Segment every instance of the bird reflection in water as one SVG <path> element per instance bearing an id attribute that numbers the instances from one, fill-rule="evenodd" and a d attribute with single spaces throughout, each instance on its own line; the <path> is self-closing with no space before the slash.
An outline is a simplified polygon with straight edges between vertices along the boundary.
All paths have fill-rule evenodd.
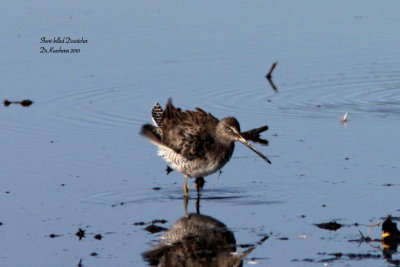
<path id="1" fill-rule="evenodd" d="M 161 236 L 160 244 L 147 251 L 142 254 L 143 258 L 147 261 L 150 266 L 169 267 L 175 266 L 216 267 L 234 267 L 243 265 L 243 260 L 256 246 L 251 247 L 240 253 L 236 252 L 236 241 L 233 233 L 229 230 L 225 224 L 217 220 L 212 217 L 200 214 L 199 209 L 200 198 L 198 197 L 196 201 L 196 213 L 187 213 L 188 198 L 186 196 L 183 201 L 185 213 L 185 216 L 176 221 L 165 234 Z"/>

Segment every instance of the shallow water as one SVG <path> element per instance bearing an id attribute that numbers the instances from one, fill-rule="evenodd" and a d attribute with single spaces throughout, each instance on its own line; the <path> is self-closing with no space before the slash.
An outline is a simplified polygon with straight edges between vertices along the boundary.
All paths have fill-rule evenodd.
<path id="1" fill-rule="evenodd" d="M 1 98 L 13 100 L 32 99 L 33 106 L 24 108 L 18 105 L 1 108 L 0 141 L 1 148 L 0 200 L 1 266 L 77 266 L 80 260 L 83 266 L 147 266 L 141 255 L 158 244 L 163 233 L 151 234 L 143 229 L 156 219 L 168 221 L 157 225 L 169 228 L 185 214 L 181 190 L 182 176 L 175 171 L 166 176 L 164 161 L 156 156 L 156 148 L 138 135 L 141 125 L 150 121 L 150 109 L 157 100 L 163 105 L 170 96 L 178 107 L 188 110 L 198 106 L 220 118 L 233 115 L 241 122 L 242 131 L 268 124 L 269 130 L 262 135 L 269 140 L 269 146 L 256 145 L 273 161 L 268 165 L 239 143 L 230 162 L 218 173 L 207 177 L 199 212 L 222 222 L 235 236 L 237 253 L 243 253 L 250 243 L 254 248 L 243 260 L 243 265 L 276 266 L 393 266 L 384 256 L 380 242 L 348 242 L 361 238 L 359 231 L 374 239 L 381 237 L 380 227 L 368 227 L 390 214 L 398 217 L 400 101 L 400 65 L 398 57 L 400 19 L 398 15 L 399 1 L 305 1 L 201 2 L 125 1 L 113 5 L 105 1 L 67 2 L 57 5 L 50 1 L 3 2 L 0 11 L 4 37 L 0 44 Z M 52 38 L 59 36 L 83 37 L 89 43 L 73 45 L 62 44 L 63 48 L 79 47 L 80 54 L 40 54 L 40 37 Z M 315 224 L 334 220 L 345 226 L 335 232 L 319 229 Z M 273 61 L 279 61 L 272 78 L 277 88 L 276 93 L 264 77 Z M 194 198 L 188 202 L 188 213 L 197 212 Z M 350 116 L 346 125 L 338 121 L 346 111 Z M 80 241 L 75 234 L 80 227 L 87 235 Z M 270 236 L 264 243 L 256 244 L 264 236 Z M 351 253 L 365 256 L 361 258 L 350 257 Z M 93 238 L 97 234 L 103 235 L 101 241 Z M 332 253 L 343 253 L 342 257 L 333 257 Z M 392 257 L 399 259 L 396 251 Z"/>

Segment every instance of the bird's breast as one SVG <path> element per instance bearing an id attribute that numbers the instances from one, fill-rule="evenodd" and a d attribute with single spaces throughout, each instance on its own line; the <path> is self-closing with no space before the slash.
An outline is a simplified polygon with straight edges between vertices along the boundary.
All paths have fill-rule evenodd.
<path id="1" fill-rule="evenodd" d="M 183 174 L 194 178 L 207 176 L 217 171 L 223 167 L 227 163 L 231 157 L 233 151 L 233 147 L 232 149 L 217 150 L 217 153 L 207 153 L 201 157 L 197 157 L 193 159 L 189 159 L 171 150 L 159 149 L 158 154 L 165 159 L 164 160 L 170 164 L 172 168 Z"/>

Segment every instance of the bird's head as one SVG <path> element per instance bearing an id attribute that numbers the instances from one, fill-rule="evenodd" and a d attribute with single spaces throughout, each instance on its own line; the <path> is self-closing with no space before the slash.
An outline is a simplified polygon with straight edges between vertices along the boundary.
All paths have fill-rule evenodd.
<path id="1" fill-rule="evenodd" d="M 241 134 L 239 122 L 233 117 L 228 117 L 219 121 L 216 131 L 216 138 L 222 143 L 227 145 L 231 145 L 234 141 L 239 141 L 267 162 L 271 163 L 269 159 L 259 151 L 246 140 Z"/>

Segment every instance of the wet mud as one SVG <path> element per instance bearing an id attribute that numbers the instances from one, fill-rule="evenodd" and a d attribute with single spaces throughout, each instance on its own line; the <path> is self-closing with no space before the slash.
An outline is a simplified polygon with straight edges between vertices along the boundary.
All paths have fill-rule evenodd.
<path id="1" fill-rule="evenodd" d="M 334 221 L 326 223 L 324 223 L 314 224 L 318 227 L 322 229 L 333 231 L 335 231 L 341 228 L 342 226 L 343 228 L 343 225 L 338 223 Z"/>

